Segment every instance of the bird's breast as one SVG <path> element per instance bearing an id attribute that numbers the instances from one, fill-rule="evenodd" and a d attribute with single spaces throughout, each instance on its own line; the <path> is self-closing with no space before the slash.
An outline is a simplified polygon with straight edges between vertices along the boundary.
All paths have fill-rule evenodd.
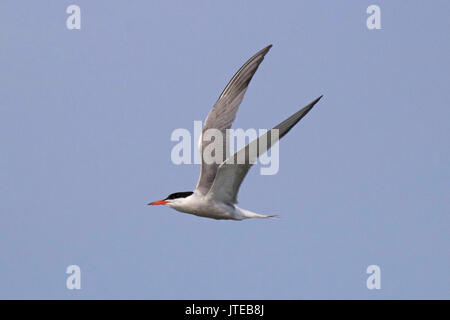
<path id="1" fill-rule="evenodd" d="M 182 204 L 175 205 L 171 207 L 178 211 L 186 213 L 193 214 L 198 216 L 211 218 L 218 219 L 237 219 L 236 212 L 234 205 L 230 204 L 220 203 L 212 200 L 206 197 L 199 197 L 197 196 L 190 199 L 187 198 Z"/>

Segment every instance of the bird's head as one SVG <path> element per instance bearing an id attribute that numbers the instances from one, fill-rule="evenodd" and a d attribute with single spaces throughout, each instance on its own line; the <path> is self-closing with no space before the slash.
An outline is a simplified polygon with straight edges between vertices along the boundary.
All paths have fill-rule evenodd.
<path id="1" fill-rule="evenodd" d="M 167 206 L 175 205 L 186 198 L 193 194 L 192 190 L 188 192 L 179 192 L 170 194 L 169 196 L 162 200 L 152 202 L 147 205 L 169 205 Z"/>

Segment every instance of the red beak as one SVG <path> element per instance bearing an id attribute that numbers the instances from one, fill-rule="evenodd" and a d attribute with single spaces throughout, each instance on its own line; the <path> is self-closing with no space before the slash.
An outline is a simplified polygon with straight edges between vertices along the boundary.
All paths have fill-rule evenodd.
<path id="1" fill-rule="evenodd" d="M 161 201 L 155 201 L 148 204 L 149 205 L 163 205 L 167 203 L 167 201 L 163 200 L 159 200 Z"/>

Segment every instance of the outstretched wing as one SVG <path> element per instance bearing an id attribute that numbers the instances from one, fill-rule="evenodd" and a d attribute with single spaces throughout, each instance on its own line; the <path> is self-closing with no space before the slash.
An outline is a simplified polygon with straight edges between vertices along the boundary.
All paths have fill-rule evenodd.
<path id="1" fill-rule="evenodd" d="M 239 188 L 248 171 L 259 156 L 265 153 L 274 144 L 280 139 L 305 116 L 322 97 L 321 96 L 291 116 L 257 139 L 253 141 L 238 151 L 218 167 L 217 174 L 209 192 L 208 195 L 215 200 L 230 203 L 236 203 Z M 274 134 L 274 130 L 278 130 L 278 136 Z M 266 144 L 260 142 L 268 141 Z M 244 158 L 245 161 L 239 160 Z"/>
<path id="2" fill-rule="evenodd" d="M 269 45 L 257 53 L 244 64 L 233 77 L 225 88 L 217 101 L 206 118 L 199 143 L 199 151 L 202 159 L 201 172 L 196 188 L 199 191 L 204 195 L 208 192 L 213 182 L 216 175 L 218 165 L 216 162 L 212 163 L 205 163 L 202 151 L 211 143 L 219 143 L 214 141 L 203 141 L 203 133 L 209 129 L 218 129 L 222 134 L 223 158 L 220 163 L 226 159 L 226 129 L 230 128 L 236 116 L 237 111 L 243 99 L 245 93 L 250 82 L 258 67 L 263 60 L 265 55 L 273 45 Z"/>

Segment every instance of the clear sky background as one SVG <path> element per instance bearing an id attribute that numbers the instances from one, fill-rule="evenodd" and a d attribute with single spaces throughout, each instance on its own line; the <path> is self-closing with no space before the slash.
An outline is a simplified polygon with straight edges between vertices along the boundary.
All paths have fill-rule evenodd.
<path id="1" fill-rule="evenodd" d="M 0 298 L 32 298 L 91 299 L 108 298 L 171 299 L 300 299 L 319 298 L 342 299 L 450 298 L 450 89 L 450 34 L 450 1 L 129 1 L 2 1 L 0 10 Z M 239 206 L 256 212 L 281 215 L 281 220 L 216 221 L 179 213 L 168 208 L 146 206 L 148 202 L 164 198 L 172 192 L 194 190 L 200 165 L 174 165 L 170 159 L 172 131 L 177 128 L 193 129 L 193 120 L 203 120 L 230 78 L 249 57 L 271 42 L 274 46 L 253 78 L 233 128 L 270 128 L 323 93 L 325 98 L 280 142 L 280 171 L 274 176 L 260 176 L 258 167 L 252 168 L 239 193 Z M 66 7 L 72 3 L 81 6 L 81 30 L 66 29 Z M 381 30 L 366 29 L 366 8 L 373 3 L 381 7 Z M 66 267 L 73 264 L 81 266 L 81 290 L 66 289 Z M 381 267 L 381 290 L 366 289 L 366 267 L 375 264 Z"/>

